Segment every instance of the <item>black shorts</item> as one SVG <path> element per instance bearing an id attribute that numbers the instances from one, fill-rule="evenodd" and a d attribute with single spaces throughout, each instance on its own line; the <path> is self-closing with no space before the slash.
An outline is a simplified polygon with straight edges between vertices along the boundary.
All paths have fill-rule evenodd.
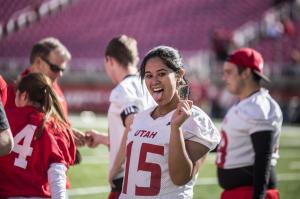
<path id="1" fill-rule="evenodd" d="M 223 189 L 231 189 L 243 186 L 253 186 L 253 166 L 247 166 L 249 167 L 244 167 L 232 169 L 222 169 L 218 168 L 217 172 L 219 184 Z M 276 174 L 275 169 L 272 165 L 270 168 L 270 173 L 268 182 L 267 187 L 269 189 L 276 188 Z"/>

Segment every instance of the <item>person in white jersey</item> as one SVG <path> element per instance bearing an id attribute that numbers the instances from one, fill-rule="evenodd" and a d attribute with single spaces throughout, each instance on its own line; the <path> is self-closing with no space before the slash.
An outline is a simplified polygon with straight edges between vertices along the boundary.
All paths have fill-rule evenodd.
<path id="1" fill-rule="evenodd" d="M 216 161 L 219 185 L 224 189 L 220 199 L 262 199 L 266 197 L 269 199 L 275 199 L 279 198 L 279 194 L 276 188 L 276 180 L 275 167 L 278 156 L 279 139 L 282 123 L 282 113 L 280 108 L 276 101 L 271 97 L 266 89 L 261 86 L 261 80 L 270 81 L 263 73 L 263 59 L 260 53 L 253 49 L 249 48 L 240 48 L 231 54 L 223 67 L 223 78 L 229 92 L 239 97 L 239 102 L 233 105 L 227 113 L 222 123 L 221 130 L 222 139 L 217 150 L 217 157 Z"/>
<path id="2" fill-rule="evenodd" d="M 121 196 L 122 199 L 145 198 L 157 199 L 162 198 L 166 199 L 193 198 L 193 189 L 199 168 L 202 164 L 208 152 L 216 147 L 220 140 L 220 136 L 215 126 L 207 115 L 199 108 L 193 105 L 192 101 L 186 99 L 188 89 L 184 74 L 183 62 L 178 50 L 167 46 L 159 46 L 149 51 L 143 60 L 140 67 L 141 78 L 144 79 L 148 90 L 158 105 L 136 114 L 127 138 L 125 173 Z"/>
<path id="3" fill-rule="evenodd" d="M 131 123 L 134 114 L 140 111 L 155 105 L 154 101 L 145 87 L 143 88 L 141 84 L 141 80 L 137 73 L 138 54 L 137 43 L 135 39 L 125 35 L 121 35 L 112 39 L 106 48 L 105 55 L 105 67 L 107 75 L 111 78 L 112 82 L 116 85 L 111 92 L 109 100 L 110 100 L 110 104 L 107 116 L 108 120 L 108 135 L 97 132 L 93 130 L 86 132 L 87 145 L 91 147 L 95 147 L 100 144 L 104 144 L 109 145 L 109 181 L 111 185 L 111 191 L 108 198 L 111 199 L 116 199 L 118 198 L 122 188 L 123 177 L 124 173 L 122 165 L 124 158 L 122 159 L 125 153 L 125 147 L 121 146 L 123 134 L 126 129 Z"/>

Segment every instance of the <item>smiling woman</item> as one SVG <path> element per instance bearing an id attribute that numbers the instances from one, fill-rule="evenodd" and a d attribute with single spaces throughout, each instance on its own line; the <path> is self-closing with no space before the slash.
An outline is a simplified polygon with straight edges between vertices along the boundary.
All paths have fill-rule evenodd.
<path id="1" fill-rule="evenodd" d="M 160 46 L 151 50 L 146 56 L 142 62 L 141 67 L 141 77 L 145 82 L 148 90 L 158 105 L 137 114 L 131 127 L 131 131 L 128 133 L 125 174 L 122 192 L 120 198 L 149 198 L 154 196 L 168 198 L 191 198 L 193 195 L 193 189 L 198 171 L 204 160 L 208 152 L 216 146 L 220 140 L 219 134 L 216 128 L 208 116 L 199 108 L 193 105 L 193 102 L 189 100 L 184 100 L 180 98 L 181 88 L 188 84 L 184 77 L 185 72 L 180 54 L 176 49 L 166 46 Z"/>

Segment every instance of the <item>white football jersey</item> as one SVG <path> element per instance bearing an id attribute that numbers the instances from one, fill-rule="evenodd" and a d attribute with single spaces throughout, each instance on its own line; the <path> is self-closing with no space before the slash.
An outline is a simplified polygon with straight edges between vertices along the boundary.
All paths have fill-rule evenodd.
<path id="1" fill-rule="evenodd" d="M 276 165 L 278 157 L 279 136 L 282 124 L 282 113 L 279 106 L 269 94 L 267 89 L 261 88 L 260 91 L 241 101 L 237 104 L 233 105 L 227 113 L 221 125 L 221 134 L 222 138 L 218 147 L 216 163 L 219 168 L 229 169 L 254 165 L 254 158 L 255 154 L 251 140 L 251 134 L 260 131 L 273 131 L 275 134 L 273 142 L 273 151 L 271 165 Z"/>
<path id="2" fill-rule="evenodd" d="M 122 121 L 120 114 L 125 111 L 129 110 L 130 111 L 133 107 L 137 107 L 139 111 L 142 111 L 156 105 L 155 101 L 153 99 L 149 93 L 145 85 L 142 86 L 140 77 L 136 75 L 130 75 L 123 79 L 112 91 L 110 95 L 110 104 L 107 115 L 108 121 L 108 128 L 110 148 L 109 153 L 109 169 L 111 170 L 114 161 L 118 152 L 121 142 L 125 128 Z M 116 179 L 122 177 L 124 173 L 123 168 L 116 177 Z"/>
<path id="3" fill-rule="evenodd" d="M 171 180 L 168 167 L 168 156 L 177 154 L 169 154 L 170 122 L 172 116 L 175 110 L 174 110 L 162 117 L 160 117 L 154 120 L 151 115 L 155 107 L 153 107 L 145 111 L 137 114 L 131 127 L 128 137 L 127 142 L 125 174 L 122 191 L 120 199 L 145 198 L 157 199 L 162 198 L 167 199 L 192 198 L 193 194 L 193 187 L 195 183 L 196 177 L 195 177 L 184 186 L 176 186 Z M 185 140 L 191 140 L 203 144 L 211 150 L 220 142 L 220 136 L 218 131 L 210 119 L 200 108 L 193 106 L 192 109 L 192 115 L 182 124 L 182 130 Z"/>

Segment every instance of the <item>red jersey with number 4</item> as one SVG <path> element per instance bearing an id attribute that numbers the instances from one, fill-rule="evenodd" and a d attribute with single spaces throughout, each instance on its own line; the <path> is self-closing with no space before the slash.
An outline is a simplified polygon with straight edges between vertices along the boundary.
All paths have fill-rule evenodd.
<path id="1" fill-rule="evenodd" d="M 7 85 L 5 81 L 0 74 L 0 99 L 2 102 L 3 106 L 5 105 L 7 98 Z"/>
<path id="2" fill-rule="evenodd" d="M 12 152 L 8 155 L 0 158 L 0 198 L 13 196 L 34 197 L 50 197 L 50 193 L 47 174 L 50 164 L 55 163 L 61 163 L 65 164 L 67 168 L 72 165 L 75 159 L 75 146 L 74 141 L 71 135 L 71 131 L 68 125 L 64 124 L 54 117 L 50 117 L 46 123 L 44 130 L 39 139 L 35 137 L 44 116 L 44 114 L 37 111 L 37 109 L 31 106 L 27 106 L 25 107 L 9 109 L 7 115 L 14 138 L 14 147 Z"/>
<path id="3" fill-rule="evenodd" d="M 68 109 L 66 100 L 64 95 L 61 89 L 57 83 L 58 82 L 53 82 L 52 84 L 52 88 L 55 92 L 62 108 L 66 119 L 68 118 Z M 15 84 L 9 84 L 7 90 L 7 105 L 6 103 L 5 109 L 8 109 L 16 107 L 15 104 L 15 96 L 16 92 L 15 88 Z M 30 73 L 30 67 L 25 70 L 25 71 L 21 73 L 21 77 L 23 77 Z"/>

